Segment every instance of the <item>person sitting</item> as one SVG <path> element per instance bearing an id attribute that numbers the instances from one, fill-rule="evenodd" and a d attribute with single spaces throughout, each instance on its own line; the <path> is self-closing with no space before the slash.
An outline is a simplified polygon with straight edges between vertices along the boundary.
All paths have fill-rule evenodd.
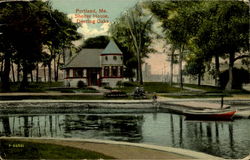
<path id="1" fill-rule="evenodd" d="M 155 92 L 154 92 L 153 96 L 152 99 L 153 97 L 153 102 L 156 103 L 157 101 L 157 96 Z"/>

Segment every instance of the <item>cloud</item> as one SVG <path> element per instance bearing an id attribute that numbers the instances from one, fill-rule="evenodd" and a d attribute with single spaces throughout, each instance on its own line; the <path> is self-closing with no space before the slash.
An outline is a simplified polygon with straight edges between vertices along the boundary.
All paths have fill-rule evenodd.
<path id="1" fill-rule="evenodd" d="M 78 32 L 82 34 L 84 37 L 86 39 L 90 37 L 94 37 L 100 35 L 106 35 L 108 34 L 108 30 L 110 25 L 109 23 L 104 23 L 100 25 L 97 23 L 94 24 L 90 23 L 79 23 L 82 25 L 78 28 Z M 77 23 L 77 18 L 75 18 L 75 14 L 68 14 L 68 17 L 73 21 L 71 22 Z M 95 21 L 96 23 L 97 19 L 98 18 L 91 18 L 89 19 L 84 19 L 86 20 Z"/>

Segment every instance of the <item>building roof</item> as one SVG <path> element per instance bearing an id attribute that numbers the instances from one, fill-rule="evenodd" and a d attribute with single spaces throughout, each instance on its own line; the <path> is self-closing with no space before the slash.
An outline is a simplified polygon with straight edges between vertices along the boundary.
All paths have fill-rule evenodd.
<path id="1" fill-rule="evenodd" d="M 113 40 L 110 40 L 109 44 L 108 44 L 102 53 L 103 54 L 122 54 L 122 52 L 121 51 Z"/>
<path id="2" fill-rule="evenodd" d="M 64 68 L 77 68 L 94 67 L 101 67 L 100 64 L 100 54 L 102 53 L 103 49 L 82 49 L 81 51 L 68 62 Z"/>

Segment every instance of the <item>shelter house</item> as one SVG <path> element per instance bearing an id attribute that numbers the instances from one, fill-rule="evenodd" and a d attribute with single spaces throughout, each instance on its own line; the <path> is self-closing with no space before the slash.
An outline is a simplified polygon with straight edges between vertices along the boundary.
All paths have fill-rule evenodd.
<path id="1" fill-rule="evenodd" d="M 115 87 L 118 81 L 123 81 L 123 54 L 114 41 L 111 39 L 105 49 L 89 49 L 85 48 L 83 49 L 73 57 L 68 60 L 65 64 L 64 68 L 63 68 L 65 72 L 64 81 L 65 86 L 72 87 L 77 87 L 81 80 L 85 85 L 90 86 L 106 86 Z"/>

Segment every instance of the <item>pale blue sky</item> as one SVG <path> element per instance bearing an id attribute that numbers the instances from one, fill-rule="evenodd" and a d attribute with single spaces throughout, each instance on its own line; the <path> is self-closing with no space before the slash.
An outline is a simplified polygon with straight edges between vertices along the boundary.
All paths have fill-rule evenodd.
<path id="1" fill-rule="evenodd" d="M 124 11 L 129 8 L 135 5 L 139 0 L 50 0 L 54 8 L 59 10 L 65 13 L 70 14 L 75 13 L 75 10 L 78 9 L 98 9 L 102 8 L 107 10 L 111 20 L 113 20 L 120 15 L 122 11 Z"/>
<path id="2" fill-rule="evenodd" d="M 106 20 L 109 20 L 109 22 L 113 22 L 116 18 L 120 16 L 122 12 L 128 9 L 136 4 L 136 3 L 141 0 L 49 0 L 51 3 L 54 9 L 57 9 L 69 15 L 69 17 L 73 18 L 75 13 L 76 15 L 76 9 L 82 10 L 86 9 L 91 10 L 96 9 L 97 13 L 99 9 L 103 9 L 107 10 L 107 15 L 110 17 Z M 85 38 L 94 37 L 100 35 L 106 35 L 108 30 L 109 26 L 108 24 L 98 23 L 93 24 L 91 23 L 85 23 L 81 25 L 81 27 L 77 31 L 83 34 Z M 74 17 L 71 21 L 75 22 L 78 20 Z M 85 18 L 81 20 L 86 20 L 86 18 Z"/>

